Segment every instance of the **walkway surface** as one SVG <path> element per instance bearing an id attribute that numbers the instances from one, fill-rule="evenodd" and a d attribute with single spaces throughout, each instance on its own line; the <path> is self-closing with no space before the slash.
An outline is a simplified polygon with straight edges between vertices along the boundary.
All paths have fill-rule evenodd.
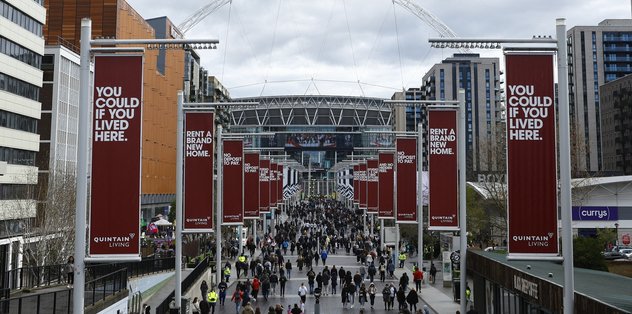
<path id="1" fill-rule="evenodd" d="M 385 285 L 392 283 L 397 286 L 401 275 L 406 271 L 411 279 L 409 288 L 415 288 L 412 279 L 412 263 L 408 261 L 403 269 L 397 268 L 395 272 L 395 278 L 385 280 L 385 282 L 375 281 L 376 287 L 378 292 L 375 299 L 375 303 L 372 309 L 368 302 L 363 306 L 358 303 L 357 296 L 352 308 L 349 304 L 345 309 L 341 302 L 340 285 L 336 294 L 321 295 L 319 313 L 359 313 L 360 309 L 364 309 L 364 313 L 378 314 L 387 313 L 398 313 L 397 309 L 386 311 L 384 305 L 381 292 Z M 453 301 L 451 288 L 443 288 L 441 272 L 438 272 L 435 284 L 424 283 L 419 294 L 421 299 L 417 309 L 422 309 L 423 305 L 427 305 L 431 313 L 450 314 L 455 313 L 459 308 L 459 304 Z M 303 282 L 307 287 L 307 269 L 300 270 L 295 266 L 286 287 L 286 296 L 280 296 L 278 285 L 276 293 L 270 293 L 268 300 L 264 299 L 260 291 L 258 299 L 252 302 L 254 308 L 259 307 L 262 313 L 267 313 L 268 308 L 277 304 L 283 305 L 286 314 L 288 306 L 292 306 L 296 303 L 300 305 L 300 300 L 297 293 L 299 287 Z M 356 262 L 356 257 L 352 255 L 343 255 L 330 255 L 326 265 L 330 268 L 335 265 L 337 269 L 343 268 L 354 273 L 359 270 L 361 265 Z M 215 313 L 236 313 L 235 304 L 230 301 L 230 296 L 235 288 L 236 279 L 233 274 L 229 284 L 227 300 L 223 306 L 217 305 Z M 305 307 L 305 314 L 315 313 L 315 298 L 309 294 Z M 199 285 L 202 279 L 200 279 L 185 296 L 189 298 L 200 297 Z M 313 270 L 317 273 L 325 268 L 320 262 Z M 296 255 L 289 255 L 288 257 L 296 266 Z M 210 270 L 204 276 L 209 283 Z M 369 282 L 367 277 L 364 282 L 368 286 Z M 429 262 L 423 264 L 429 269 Z M 240 281 L 246 281 L 243 275 Z M 413 256 L 409 261 L 415 260 Z"/>

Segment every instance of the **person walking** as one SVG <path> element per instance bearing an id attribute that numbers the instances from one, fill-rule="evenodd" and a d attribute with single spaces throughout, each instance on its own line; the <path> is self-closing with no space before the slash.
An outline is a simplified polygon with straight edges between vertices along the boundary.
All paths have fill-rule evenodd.
<path id="1" fill-rule="evenodd" d="M 370 303 L 371 309 L 373 309 L 375 301 L 375 299 L 377 291 L 375 284 L 372 282 L 371 281 L 368 288 L 368 292 Z"/>
<path id="2" fill-rule="evenodd" d="M 243 295 L 243 290 L 242 292 L 239 286 L 237 286 L 234 291 L 231 298 L 231 301 L 235 303 L 235 305 L 236 313 L 239 314 L 239 311 L 241 306 Z"/>
<path id="3" fill-rule="evenodd" d="M 279 278 L 276 273 L 272 273 L 269 277 L 270 287 L 273 295 L 276 295 L 276 286 L 279 281 Z"/>
<path id="4" fill-rule="evenodd" d="M 399 310 L 403 310 L 407 309 L 406 302 L 406 295 L 403 287 L 401 286 L 400 286 L 398 292 L 397 290 L 396 296 L 398 303 L 398 308 Z"/>
<path id="5" fill-rule="evenodd" d="M 67 278 L 67 287 L 70 288 L 73 286 L 74 280 L 74 273 L 75 267 L 74 262 L 74 258 L 73 256 L 69 256 L 66 263 L 65 267 Z"/>
<path id="6" fill-rule="evenodd" d="M 306 301 L 306 296 L 308 292 L 307 287 L 305 287 L 304 283 L 301 283 L 301 285 L 298 290 L 298 294 L 300 298 L 301 302 L 301 309 L 303 309 Z"/>
<path id="7" fill-rule="evenodd" d="M 407 258 L 406 253 L 402 252 L 399 255 L 399 268 L 403 268 L 404 266 L 404 264 Z"/>
<path id="8" fill-rule="evenodd" d="M 429 280 L 433 285 L 435 282 L 437 270 L 434 264 L 435 263 L 431 263 L 430 272 L 430 276 Z"/>
<path id="9" fill-rule="evenodd" d="M 255 302 L 257 300 L 258 294 L 261 284 L 260 280 L 259 280 L 258 276 L 255 276 L 251 284 L 251 294 Z"/>
<path id="10" fill-rule="evenodd" d="M 376 275 L 377 271 L 377 270 L 373 262 L 372 261 L 368 268 L 369 282 L 373 282 L 374 280 L 374 276 Z"/>
<path id="11" fill-rule="evenodd" d="M 406 298 L 406 301 L 409 305 L 410 311 L 412 312 L 414 307 L 414 310 L 416 313 L 417 309 L 418 297 L 416 289 L 411 289 L 408 294 Z"/>
<path id="12" fill-rule="evenodd" d="M 413 280 L 415 284 L 415 289 L 419 291 L 420 291 L 422 282 L 423 280 L 423 273 L 419 267 L 415 267 L 415 269 L 413 272 Z"/>
<path id="13" fill-rule="evenodd" d="M 210 292 L 208 293 L 207 297 L 208 305 L 213 314 L 214 314 L 215 310 L 215 307 L 218 300 L 218 295 L 216 291 L 212 288 Z"/>
<path id="14" fill-rule="evenodd" d="M 343 306 L 343 309 L 346 309 L 346 307 L 348 300 L 348 289 L 346 285 L 343 285 L 341 289 L 341 298 Z"/>
<path id="15" fill-rule="evenodd" d="M 208 287 L 209 289 L 207 282 L 204 280 L 203 280 L 200 286 L 200 288 L 202 299 L 204 299 L 207 297 L 208 291 Z"/>
<path id="16" fill-rule="evenodd" d="M 226 297 L 226 293 L 228 286 L 223 280 L 219 283 L 218 287 L 219 293 L 219 300 L 220 306 L 224 306 L 225 301 Z"/>
<path id="17" fill-rule="evenodd" d="M 384 264 L 385 263 L 380 263 L 379 270 L 380 276 L 380 280 L 383 284 L 385 282 L 386 268 Z"/>
<path id="18" fill-rule="evenodd" d="M 312 268 L 311 267 L 307 274 L 309 289 L 309 293 L 312 294 L 313 294 L 314 288 L 314 284 L 316 275 Z"/>
<path id="19" fill-rule="evenodd" d="M 337 292 L 336 288 L 338 283 L 338 276 L 337 271 L 334 266 L 331 271 L 331 293 L 335 295 Z"/>
<path id="20" fill-rule="evenodd" d="M 279 277 L 280 292 L 280 296 L 282 297 L 286 296 L 285 295 L 286 282 L 288 281 L 285 275 L 281 275 L 280 279 Z"/>
<path id="21" fill-rule="evenodd" d="M 287 273 L 287 279 L 291 279 L 291 276 L 292 264 L 288 257 L 287 263 L 286 261 L 285 265 L 285 269 Z"/>
<path id="22" fill-rule="evenodd" d="M 201 300 L 199 303 L 200 310 L 200 314 L 211 314 L 211 307 L 209 303 L 205 300 Z M 212 308 L 213 310 L 213 314 L 214 314 L 214 304 Z"/>
<path id="23" fill-rule="evenodd" d="M 391 295 L 390 286 L 388 285 L 386 285 L 382 291 L 383 296 L 383 300 L 385 308 L 385 310 L 390 310 L 391 306 Z"/>
<path id="24" fill-rule="evenodd" d="M 366 287 L 364 283 L 362 283 L 358 292 L 358 298 L 361 308 L 364 308 L 364 304 L 366 303 L 367 299 L 367 291 Z"/>
<path id="25" fill-rule="evenodd" d="M 329 293 L 330 271 L 323 271 L 322 278 L 322 282 L 323 290 L 324 295 L 328 295 Z"/>
<path id="26" fill-rule="evenodd" d="M 194 298 L 191 304 L 191 308 L 192 314 L 200 314 L 200 306 L 198 297 L 194 297 Z"/>

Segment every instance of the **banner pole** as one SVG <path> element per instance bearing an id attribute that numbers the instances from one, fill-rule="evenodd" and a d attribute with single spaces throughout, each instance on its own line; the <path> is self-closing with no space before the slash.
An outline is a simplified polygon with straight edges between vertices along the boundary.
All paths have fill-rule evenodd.
<path id="1" fill-rule="evenodd" d="M 563 312 L 566 314 L 574 313 L 574 284 L 573 261 L 573 243 L 572 230 L 571 207 L 570 139 L 569 118 L 568 82 L 567 44 L 565 18 L 558 18 L 556 21 L 557 50 L 558 82 L 559 125 L 560 177 L 560 200 L 562 231 L 562 248 L 564 260 L 563 264 L 564 272 L 564 283 Z"/>
<path id="2" fill-rule="evenodd" d="M 424 137 L 422 124 L 418 122 L 417 129 L 418 136 L 417 151 L 417 208 L 418 230 L 418 248 L 417 265 L 418 269 L 423 271 L 423 254 L 424 250 L 423 239 L 423 193 L 423 176 L 422 172 L 423 162 L 423 137 Z"/>
<path id="3" fill-rule="evenodd" d="M 465 93 L 464 89 L 459 89 L 458 92 L 459 112 L 458 135 L 458 150 L 459 186 L 459 207 L 460 241 L 460 303 L 461 313 L 466 313 L 466 309 L 467 301 L 465 295 L 467 280 L 466 263 L 467 247 L 466 192 L 466 151 L 465 116 L 466 112 Z"/>
<path id="4" fill-rule="evenodd" d="M 177 129 L 176 134 L 177 138 L 176 153 L 176 200 L 175 237 L 176 241 L 175 256 L 175 283 L 176 281 L 175 292 L 176 308 L 180 309 L 181 305 L 182 289 L 181 290 L 182 274 L 182 231 L 183 221 L 182 207 L 183 201 L 182 197 L 183 175 L 183 152 L 184 118 L 183 106 L 184 100 L 183 91 L 178 91 L 177 96 Z"/>
<path id="5" fill-rule="evenodd" d="M 221 226 L 223 207 L 222 183 L 223 163 L 223 146 L 222 133 L 223 129 L 221 125 L 217 125 L 217 141 L 216 145 L 217 155 L 216 171 L 217 175 L 216 186 L 217 186 L 216 193 L 217 198 L 216 215 L 216 226 L 215 230 L 216 246 L 216 269 L 217 283 L 220 284 L 223 269 L 221 264 L 222 248 L 221 243 L 222 239 Z"/>
<path id="6" fill-rule="evenodd" d="M 91 30 L 92 24 L 90 18 L 82 18 L 81 23 L 80 71 L 79 112 L 77 154 L 77 173 L 76 196 L 75 227 L 74 250 L 74 264 L 73 309 L 73 313 L 84 313 L 85 267 L 86 243 L 86 216 L 88 197 L 88 155 L 89 147 L 88 134 L 90 131 L 90 108 L 91 104 L 90 99 L 91 92 L 90 85 L 90 72 Z"/>

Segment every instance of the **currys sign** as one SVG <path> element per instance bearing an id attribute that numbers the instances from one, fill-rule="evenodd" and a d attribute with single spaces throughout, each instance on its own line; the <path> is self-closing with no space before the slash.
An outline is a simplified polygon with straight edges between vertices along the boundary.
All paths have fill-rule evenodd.
<path id="1" fill-rule="evenodd" d="M 577 221 L 609 221 L 618 220 L 618 207 L 596 206 L 572 206 L 572 220 Z"/>

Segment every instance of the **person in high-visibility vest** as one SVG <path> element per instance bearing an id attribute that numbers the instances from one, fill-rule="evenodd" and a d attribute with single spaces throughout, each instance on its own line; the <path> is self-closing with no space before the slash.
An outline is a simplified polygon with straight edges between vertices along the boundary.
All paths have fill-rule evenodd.
<path id="1" fill-rule="evenodd" d="M 403 252 L 402 251 L 399 255 L 399 268 L 403 268 L 404 266 L 405 261 L 407 257 L 405 253 Z"/>
<path id="2" fill-rule="evenodd" d="M 208 300 L 211 310 L 211 314 L 214 314 L 216 304 L 218 299 L 218 295 L 214 288 L 208 293 Z"/>
<path id="3" fill-rule="evenodd" d="M 229 282 L 230 274 L 231 276 L 231 271 L 230 267 L 226 267 L 223 272 L 225 278 L 225 282 L 227 283 Z"/>

